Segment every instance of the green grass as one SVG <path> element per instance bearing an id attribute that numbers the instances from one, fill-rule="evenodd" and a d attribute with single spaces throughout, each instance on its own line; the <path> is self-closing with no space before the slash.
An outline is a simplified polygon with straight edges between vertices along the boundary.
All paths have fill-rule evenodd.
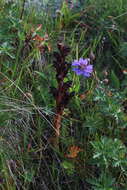
<path id="1" fill-rule="evenodd" d="M 127 154 L 127 105 L 126 95 L 127 93 L 127 77 L 123 71 L 127 69 L 126 65 L 127 49 L 126 37 L 127 13 L 127 4 L 126 0 L 87 0 L 79 7 L 69 8 L 64 1 L 59 11 L 52 13 L 52 11 L 38 11 L 32 7 L 28 9 L 24 9 L 22 0 L 15 3 L 5 3 L 4 0 L 0 2 L 0 109 L 0 189 L 5 190 L 32 190 L 37 190 L 41 189 L 48 190 L 74 190 L 127 190 L 127 162 L 126 158 Z M 59 143 L 59 149 L 55 148 L 52 143 L 54 128 L 53 121 L 55 116 L 56 110 L 55 100 L 51 93 L 51 87 L 57 87 L 56 72 L 53 67 L 53 52 L 57 50 L 57 42 L 62 42 L 70 47 L 70 52 L 66 60 L 70 63 L 75 59 L 91 57 L 91 62 L 94 66 L 94 72 L 93 76 L 87 79 L 81 76 L 77 76 L 70 70 L 65 80 L 72 80 L 72 85 L 69 92 L 75 92 L 75 94 L 64 111 L 62 118 L 62 125 Z M 70 149 L 73 145 L 82 149 L 76 156 L 72 157 L 66 156 L 71 154 Z M 37 35 L 44 38 L 48 33 L 48 38 L 41 42 L 42 51 L 38 48 L 40 42 L 32 39 Z M 38 29 L 38 24 L 42 24 L 42 29 Z"/>

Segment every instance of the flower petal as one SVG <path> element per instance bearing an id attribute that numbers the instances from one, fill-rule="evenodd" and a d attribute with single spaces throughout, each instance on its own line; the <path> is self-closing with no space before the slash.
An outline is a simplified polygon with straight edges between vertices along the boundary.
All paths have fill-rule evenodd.
<path id="1" fill-rule="evenodd" d="M 74 60 L 74 62 L 72 62 L 72 66 L 79 66 L 80 64 L 78 60 Z"/>
<path id="2" fill-rule="evenodd" d="M 72 70 L 78 75 L 84 74 L 83 73 L 83 71 L 78 68 L 73 68 Z"/>
<path id="3" fill-rule="evenodd" d="M 90 73 L 85 72 L 82 74 L 86 77 L 90 77 Z"/>
<path id="4" fill-rule="evenodd" d="M 85 67 L 84 70 L 86 72 L 92 73 L 93 71 L 93 66 L 91 65 L 89 65 Z"/>

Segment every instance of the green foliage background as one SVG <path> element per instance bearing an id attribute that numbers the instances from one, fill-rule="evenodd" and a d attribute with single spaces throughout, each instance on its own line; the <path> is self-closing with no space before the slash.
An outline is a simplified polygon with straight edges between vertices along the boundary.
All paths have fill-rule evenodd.
<path id="1" fill-rule="evenodd" d="M 47 189 L 51 190 L 55 189 L 62 190 L 66 189 L 93 190 L 127 190 L 127 96 L 127 66 L 126 62 L 127 54 L 127 38 L 126 34 L 127 26 L 127 0 L 96 0 L 74 1 L 73 9 L 63 0 L 59 10 L 55 11 L 55 2 L 53 10 L 44 8 L 38 11 L 32 6 L 28 8 L 24 6 L 25 1 L 13 1 L 8 3 L 4 0 L 0 2 L 0 189 L 14 190 L 18 189 L 31 190 Z M 55 75 L 56 74 L 52 66 L 53 60 L 53 52 L 57 50 L 57 42 L 63 42 L 72 49 L 66 61 L 71 62 L 75 59 L 90 57 L 94 68 L 94 72 L 93 77 L 86 79 L 81 76 L 77 76 L 70 70 L 66 80 L 72 80 L 73 84 L 70 91 L 75 91 L 75 95 L 64 112 L 60 140 L 60 147 L 59 151 L 54 148 L 50 140 L 52 136 L 53 128 L 53 120 L 55 113 L 55 101 L 50 91 L 50 87 L 57 87 Z M 42 43 L 45 48 L 45 52 L 41 53 L 35 41 L 28 38 L 33 30 L 32 36 L 37 35 L 44 37 L 47 33 L 49 38 Z M 79 147 L 83 150 L 74 158 L 65 157 L 69 147 L 74 145 Z M 38 30 L 38 24 L 42 24 L 42 28 Z"/>

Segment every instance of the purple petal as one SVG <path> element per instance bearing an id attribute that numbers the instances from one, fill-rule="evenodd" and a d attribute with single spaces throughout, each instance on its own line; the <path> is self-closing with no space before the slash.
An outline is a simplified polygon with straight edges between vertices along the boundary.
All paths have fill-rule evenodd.
<path id="1" fill-rule="evenodd" d="M 92 73 L 93 72 L 93 68 L 92 65 L 88 65 L 88 67 L 87 65 L 85 69 L 84 67 L 84 71 L 87 72 Z"/>
<path id="2" fill-rule="evenodd" d="M 74 62 L 72 62 L 72 66 L 79 66 L 80 64 L 78 60 L 74 60 Z"/>
<path id="3" fill-rule="evenodd" d="M 91 71 L 93 71 L 93 65 L 89 65 L 85 68 Z"/>
<path id="4" fill-rule="evenodd" d="M 87 65 L 87 61 L 82 59 L 81 57 L 79 60 L 80 65 Z"/>
<path id="5" fill-rule="evenodd" d="M 81 58 L 80 57 L 79 62 L 83 62 L 84 60 L 85 59 Z"/>
<path id="6" fill-rule="evenodd" d="M 91 59 L 87 58 L 83 60 L 82 63 L 84 65 L 88 65 L 90 61 L 90 60 Z"/>
<path id="7" fill-rule="evenodd" d="M 84 74 L 83 73 L 83 71 L 77 68 L 73 68 L 72 70 L 78 75 Z"/>
<path id="8" fill-rule="evenodd" d="M 82 74 L 86 77 L 90 77 L 90 73 L 85 72 Z"/>

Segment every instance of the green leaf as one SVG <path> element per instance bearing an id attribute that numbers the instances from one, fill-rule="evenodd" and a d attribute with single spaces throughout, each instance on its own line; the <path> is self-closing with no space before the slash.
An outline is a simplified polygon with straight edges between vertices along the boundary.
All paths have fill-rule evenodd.
<path id="1" fill-rule="evenodd" d="M 37 73 L 41 78 L 46 80 L 47 78 L 44 73 L 36 71 L 34 72 Z"/>
<path id="2" fill-rule="evenodd" d="M 111 82 L 114 88 L 115 88 L 119 89 L 120 87 L 120 83 L 119 79 L 116 75 L 114 71 L 112 69 L 111 74 Z"/>
<path id="3" fill-rule="evenodd" d="M 124 57 L 127 57 L 127 42 L 123 42 L 120 47 L 120 55 Z"/>
<path id="4" fill-rule="evenodd" d="M 62 164 L 63 168 L 66 169 L 70 169 L 70 170 L 74 169 L 74 165 L 71 163 L 67 161 L 64 161 Z"/>

